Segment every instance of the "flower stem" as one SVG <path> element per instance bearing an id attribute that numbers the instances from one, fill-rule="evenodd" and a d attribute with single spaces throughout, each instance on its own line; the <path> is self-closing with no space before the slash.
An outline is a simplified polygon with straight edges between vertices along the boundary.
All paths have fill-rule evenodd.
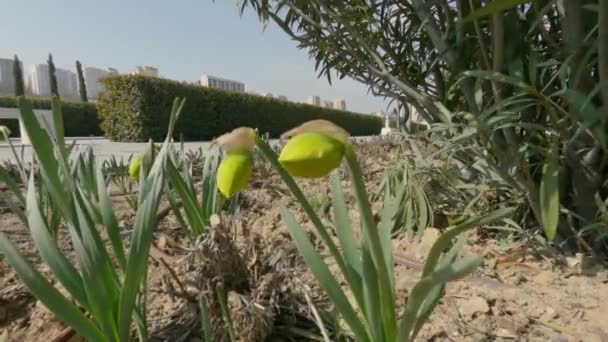
<path id="1" fill-rule="evenodd" d="M 295 181 L 280 164 L 275 153 L 269 145 L 260 137 L 256 137 L 256 144 L 264 156 L 278 173 L 296 199 L 301 205 L 305 212 L 312 222 L 321 237 L 326 244 L 330 252 L 348 283 L 352 290 L 357 288 L 351 273 L 347 270 L 344 259 L 328 232 L 326 228 Z M 360 308 L 364 308 L 363 299 L 358 291 L 353 291 L 356 300 Z"/>

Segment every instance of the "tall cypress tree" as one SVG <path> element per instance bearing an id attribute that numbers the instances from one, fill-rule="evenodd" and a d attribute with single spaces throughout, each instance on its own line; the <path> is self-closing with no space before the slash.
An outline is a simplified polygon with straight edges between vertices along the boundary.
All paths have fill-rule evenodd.
<path id="1" fill-rule="evenodd" d="M 21 68 L 21 64 L 17 55 L 14 55 L 13 72 L 14 84 L 15 96 L 23 96 L 25 93 L 25 89 L 23 76 L 23 72 Z"/>
<path id="2" fill-rule="evenodd" d="M 52 96 L 56 96 L 59 97 L 59 95 L 57 81 L 55 73 L 55 68 L 52 56 L 50 53 L 47 61 L 48 65 L 49 78 L 50 88 L 50 92 Z"/>
<path id="3" fill-rule="evenodd" d="M 77 60 L 76 62 L 76 66 L 78 81 L 79 92 L 80 98 L 82 102 L 88 102 L 86 86 L 83 74 L 82 67 L 81 63 Z"/>

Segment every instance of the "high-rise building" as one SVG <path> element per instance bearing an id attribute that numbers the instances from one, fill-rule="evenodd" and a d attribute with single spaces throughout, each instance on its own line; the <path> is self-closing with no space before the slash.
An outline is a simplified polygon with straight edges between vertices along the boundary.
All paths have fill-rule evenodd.
<path id="1" fill-rule="evenodd" d="M 13 72 L 14 60 L 6 58 L 0 58 L 0 94 L 10 94 L 12 97 L 14 94 L 15 87 L 14 80 L 14 76 Z M 23 74 L 23 65 L 20 60 L 20 65 Z"/>
<path id="2" fill-rule="evenodd" d="M 332 101 L 330 101 L 324 100 L 322 106 L 326 108 L 333 109 L 334 107 L 334 105 Z"/>
<path id="3" fill-rule="evenodd" d="M 274 95 L 272 93 L 268 92 L 269 93 L 265 93 L 264 96 L 270 98 L 274 98 Z"/>
<path id="4" fill-rule="evenodd" d="M 307 99 L 307 103 L 311 105 L 320 106 L 321 106 L 321 100 L 319 96 L 309 96 Z"/>
<path id="5" fill-rule="evenodd" d="M 335 109 L 342 110 L 346 110 L 346 103 L 344 99 L 340 98 L 334 100 L 333 104 L 333 108 Z"/>
<path id="6" fill-rule="evenodd" d="M 31 66 L 29 78 L 29 85 L 33 94 L 41 96 L 50 96 L 50 86 L 48 66 L 47 64 L 36 64 Z"/>
<path id="7" fill-rule="evenodd" d="M 30 68 L 29 85 L 33 94 L 41 96 L 51 96 L 48 64 L 35 64 Z M 74 97 L 78 96 L 77 76 L 74 72 L 66 69 L 56 68 L 55 73 L 59 95 L 63 97 Z"/>
<path id="8" fill-rule="evenodd" d="M 243 92 L 245 91 L 245 84 L 242 82 L 222 78 L 205 74 L 203 74 L 200 79 L 201 86 L 212 88 L 221 89 L 230 91 Z"/>
<path id="9" fill-rule="evenodd" d="M 138 75 L 152 77 L 159 77 L 159 75 L 158 68 L 150 66 L 136 66 L 134 70 L 130 73 L 133 75 Z"/>
<path id="10" fill-rule="evenodd" d="M 64 69 L 57 68 L 55 74 L 57 81 L 58 92 L 60 96 L 65 97 L 74 97 L 78 96 L 78 85 L 76 73 L 72 71 Z"/>
<path id="11" fill-rule="evenodd" d="M 117 70 L 113 68 L 103 69 L 92 67 L 85 67 L 84 70 L 84 74 L 85 84 L 87 92 L 87 97 L 91 99 L 96 98 L 99 93 L 104 90 L 99 80 L 104 77 L 108 75 L 114 74 L 118 74 Z"/>

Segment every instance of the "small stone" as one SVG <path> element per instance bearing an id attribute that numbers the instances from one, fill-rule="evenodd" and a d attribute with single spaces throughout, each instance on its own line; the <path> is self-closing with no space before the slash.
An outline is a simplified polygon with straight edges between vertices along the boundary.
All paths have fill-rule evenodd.
<path id="1" fill-rule="evenodd" d="M 551 335 L 550 342 L 567 342 L 569 341 L 568 338 L 560 334 L 557 334 L 552 336 Z"/>
<path id="2" fill-rule="evenodd" d="M 547 307 L 544 312 L 540 319 L 544 321 L 549 321 L 555 319 L 559 317 L 559 314 L 551 307 Z"/>
<path id="3" fill-rule="evenodd" d="M 479 296 L 476 296 L 460 303 L 460 310 L 463 315 L 467 317 L 471 318 L 480 313 L 483 314 L 490 312 L 490 307 L 485 299 Z"/>

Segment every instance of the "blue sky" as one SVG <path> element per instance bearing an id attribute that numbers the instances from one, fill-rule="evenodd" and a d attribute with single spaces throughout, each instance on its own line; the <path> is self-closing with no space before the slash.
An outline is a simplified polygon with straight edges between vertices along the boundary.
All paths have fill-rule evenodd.
<path id="1" fill-rule="evenodd" d="M 203 73 L 244 81 L 248 90 L 287 96 L 290 100 L 304 101 L 308 95 L 318 95 L 326 99 L 345 98 L 349 110 L 367 113 L 385 109 L 386 101 L 368 94 L 366 87 L 352 80 L 334 80 L 331 87 L 325 78 L 317 79 L 313 61 L 309 60 L 306 51 L 298 50 L 286 34 L 272 24 L 265 30 L 250 8 L 241 18 L 236 0 L 182 0 L 178 1 L 164 0 L 21 0 L 15 1 L 5 0 L 1 22 L 0 57 L 10 57 L 17 53 L 28 69 L 32 63 L 44 63 L 49 52 L 53 53 L 55 64 L 59 67 L 74 69 L 74 60 L 79 59 L 85 66 L 114 67 L 123 72 L 131 71 L 135 65 L 150 65 L 158 67 L 162 76 L 178 80 L 195 81 Z"/>

